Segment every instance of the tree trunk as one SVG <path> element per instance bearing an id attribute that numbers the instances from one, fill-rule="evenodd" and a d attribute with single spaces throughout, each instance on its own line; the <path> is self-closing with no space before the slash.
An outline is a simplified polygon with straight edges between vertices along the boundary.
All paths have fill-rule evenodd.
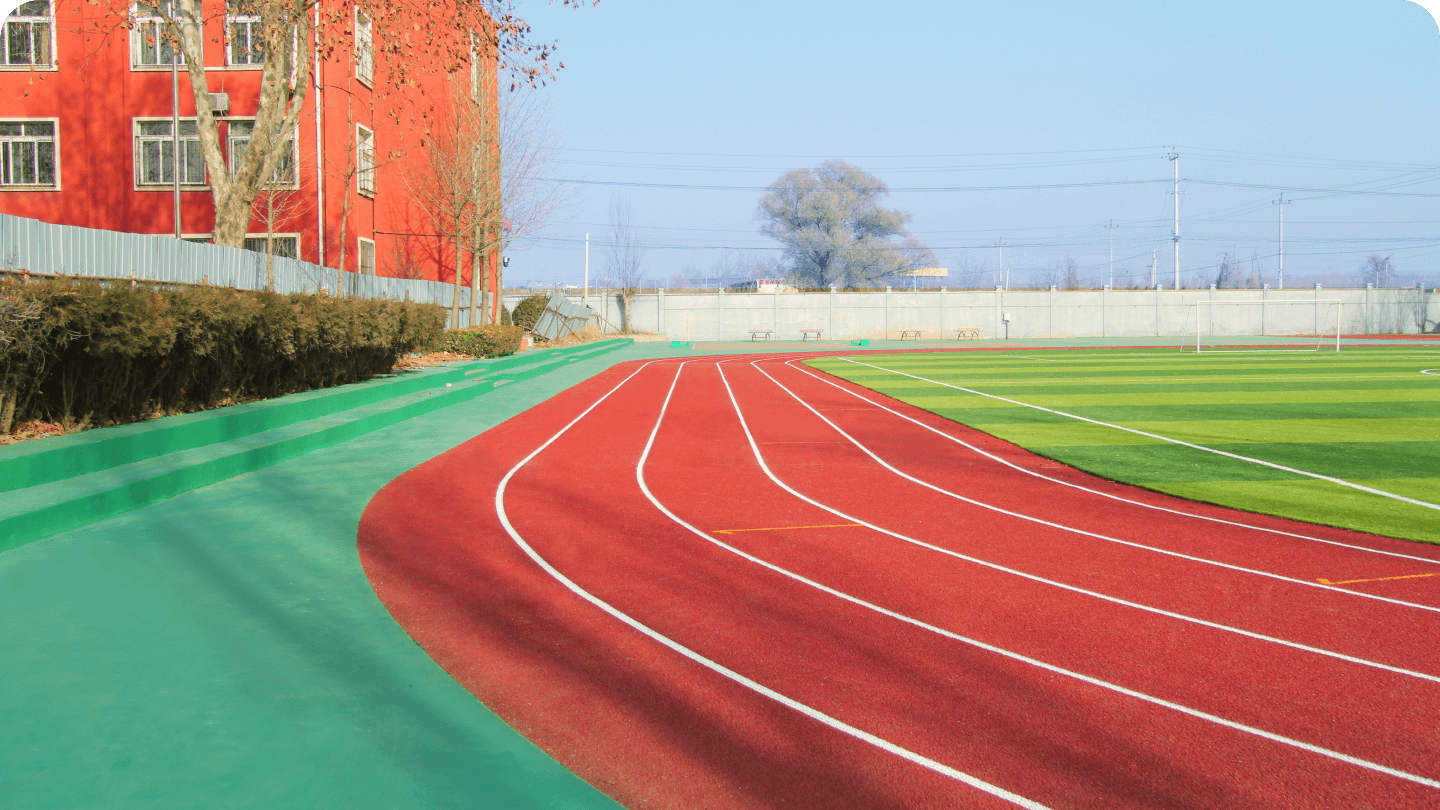
<path id="1" fill-rule="evenodd" d="M 461 287 L 463 252 L 462 232 L 457 223 L 455 231 L 455 259 L 454 282 L 453 286 L 450 328 L 455 329 L 459 328 L 459 304 Z"/>

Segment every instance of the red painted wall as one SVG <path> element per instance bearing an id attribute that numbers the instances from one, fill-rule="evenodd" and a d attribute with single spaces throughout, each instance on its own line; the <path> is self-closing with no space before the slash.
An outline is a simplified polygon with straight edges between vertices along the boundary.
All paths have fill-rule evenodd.
<path id="1" fill-rule="evenodd" d="M 299 124 L 299 186 L 307 207 L 275 231 L 300 234 L 300 258 L 334 268 L 341 263 L 342 214 L 344 219 L 344 268 L 353 272 L 359 268 L 358 239 L 375 239 L 377 272 L 382 275 L 400 275 L 404 266 L 420 278 L 454 281 L 454 250 L 409 196 L 403 166 L 422 149 L 425 114 L 452 87 L 443 75 L 411 67 L 416 86 L 398 91 L 386 83 L 386 62 L 377 58 L 374 90 L 356 77 L 351 48 L 342 47 L 319 65 L 322 155 L 317 155 L 316 90 L 312 83 Z M 119 28 L 106 39 L 79 33 L 107 24 L 103 9 L 64 0 L 57 4 L 55 69 L 0 68 L 0 119 L 58 119 L 59 189 L 38 191 L 0 187 L 0 212 L 56 223 L 119 231 L 168 235 L 174 233 L 173 192 L 169 186 L 137 189 L 133 118 L 169 119 L 172 108 L 170 69 L 133 69 L 129 33 Z M 223 17 L 216 17 L 206 23 L 205 60 L 210 93 L 229 93 L 231 117 L 253 117 L 258 104 L 259 68 L 226 67 Z M 356 179 L 343 183 L 348 158 L 353 159 L 355 123 L 375 131 L 377 168 L 375 195 L 359 194 Z M 214 227 L 214 208 L 210 191 L 181 188 L 184 234 L 209 234 Z M 179 113 L 182 118 L 196 115 L 189 77 L 183 66 L 179 73 Z M 496 74 L 490 61 L 480 75 L 493 84 Z M 462 263 L 462 284 L 469 284 L 470 255 Z M 248 230 L 263 235 L 264 223 L 256 220 Z M 320 216 L 323 178 L 323 254 Z M 468 88 L 469 76 L 458 76 L 459 81 Z"/>

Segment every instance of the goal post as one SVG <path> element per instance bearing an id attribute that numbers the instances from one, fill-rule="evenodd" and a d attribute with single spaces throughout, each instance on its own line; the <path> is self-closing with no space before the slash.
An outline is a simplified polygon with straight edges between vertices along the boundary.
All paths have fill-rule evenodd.
<path id="1" fill-rule="evenodd" d="M 1198 353 L 1206 351 L 1215 352 L 1315 351 L 1330 350 L 1341 352 L 1342 319 L 1342 299 L 1253 299 L 1231 300 L 1202 299 L 1187 305 L 1185 339 L 1180 348 L 1187 351 L 1193 334 L 1193 350 Z M 1217 349 L 1215 338 L 1244 336 L 1314 338 L 1315 346 L 1306 349 L 1254 346 Z"/>

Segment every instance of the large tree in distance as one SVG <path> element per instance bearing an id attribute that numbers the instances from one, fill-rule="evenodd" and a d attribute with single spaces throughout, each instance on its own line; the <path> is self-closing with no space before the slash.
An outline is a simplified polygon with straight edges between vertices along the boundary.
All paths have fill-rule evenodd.
<path id="1" fill-rule="evenodd" d="M 880 202 L 890 194 L 883 181 L 841 160 L 831 160 L 816 168 L 790 171 L 770 185 L 758 204 L 763 233 L 781 242 L 792 279 L 800 285 L 818 287 L 853 287 L 874 285 L 902 271 L 936 265 L 935 255 L 905 228 L 911 218 L 908 213 L 883 207 Z"/>
<path id="2" fill-rule="evenodd" d="M 544 84 L 554 77 L 550 59 L 555 45 L 531 42 L 531 27 L 515 13 L 514 0 L 361 0 L 355 3 L 330 0 L 93 0 L 76 0 L 78 10 L 89 4 L 105 12 L 98 16 L 87 14 L 87 35 L 102 37 L 134 35 L 147 43 L 155 64 L 170 65 L 176 53 L 190 79 L 197 113 L 197 128 L 216 211 L 213 243 L 241 248 L 256 198 L 292 148 L 289 143 L 311 88 L 311 70 L 316 59 L 342 58 L 372 61 L 376 95 L 402 97 L 415 86 L 418 75 L 430 73 L 461 74 L 479 59 L 508 72 L 510 87 Z M 232 172 L 223 155 L 203 57 L 204 42 L 226 27 L 212 22 L 227 15 L 259 21 L 225 33 L 226 49 L 244 48 L 247 61 L 263 59 L 260 97 L 249 145 Z M 372 50 L 355 49 L 356 8 L 369 27 Z M 428 106 L 411 104 L 415 116 L 426 117 Z M 565 6 L 580 7 L 585 0 L 557 0 Z"/>

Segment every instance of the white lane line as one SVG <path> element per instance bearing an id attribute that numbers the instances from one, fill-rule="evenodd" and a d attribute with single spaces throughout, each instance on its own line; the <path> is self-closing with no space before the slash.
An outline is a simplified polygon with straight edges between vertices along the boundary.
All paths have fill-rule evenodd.
<path id="1" fill-rule="evenodd" d="M 936 627 L 874 605 L 817 584 L 823 590 L 859 605 L 865 606 L 907 623 L 930 630 L 981 649 L 1095 686 L 1173 710 L 1190 716 L 1357 766 L 1440 790 L 1440 781 L 1396 769 L 1237 722 L 1054 665 Z M 722 368 L 716 364 L 755 458 L 761 468 L 771 480 L 794 496 L 821 509 L 881 533 L 940 551 L 945 551 L 849 515 L 819 502 L 790 487 L 774 474 L 766 463 Z M 777 571 L 789 574 L 781 569 L 765 564 Z"/>
<path id="2" fill-rule="evenodd" d="M 496 489 L 495 506 L 499 520 L 513 541 L 544 571 L 570 591 L 633 629 L 681 655 L 716 673 L 833 729 L 932 771 L 961 782 L 996 797 L 1031 810 L 1050 810 L 1046 806 L 901 747 L 887 740 L 854 727 L 774 690 L 701 655 L 633 618 L 585 590 L 557 570 L 528 544 L 509 521 L 504 502 L 507 486 L 515 474 L 651 363 L 646 363 L 637 369 L 508 471 Z M 693 359 L 680 363 L 642 456 L 641 466 L 649 452 L 684 367 Z"/>
<path id="3" fill-rule="evenodd" d="M 1421 370 L 1420 373 L 1426 375 L 1436 376 L 1440 376 L 1440 369 L 1428 369 L 1426 370 Z"/>
<path id="4" fill-rule="evenodd" d="M 1127 607 L 1229 633 L 1347 662 L 1440 684 L 1440 676 L 1386 664 L 1210 621 L 1128 600 L 1054 580 L 981 559 L 884 529 L 877 529 L 895 538 L 948 556 L 1042 584 Z M 821 416 L 833 428 L 853 444 L 893 473 L 931 489 L 962 501 L 1011 516 L 1026 517 L 961 496 L 898 471 L 865 446 Z M 817 411 L 772 377 L 773 382 L 818 415 Z M 1038 519 L 1033 519 L 1043 525 L 1074 530 Z M 1356 593 L 1345 589 L 1331 588 L 1352 595 Z M 861 523 L 868 528 L 878 528 L 868 523 Z M 838 515 L 843 513 L 828 510 Z"/>
<path id="5" fill-rule="evenodd" d="M 897 469 L 845 432 L 837 425 L 753 363 L 754 367 L 803 406 L 828 424 L 833 429 L 882 466 L 899 476 L 939 493 L 976 506 L 1002 514 L 1064 531 L 1194 562 L 1359 598 L 1383 602 L 1440 614 L 1440 607 L 1421 604 L 1289 577 L 1273 573 L 1198 557 L 1122 539 L 1062 524 L 1007 509 L 951 492 L 931 483 L 909 475 Z"/>
<path id="6" fill-rule="evenodd" d="M 1050 579 L 971 556 L 887 530 L 879 529 L 886 534 L 927 549 L 1035 582 L 1162 616 L 1307 652 L 1418 679 L 1440 683 L 1440 675 L 1411 670 L 1238 628 L 1143 604 Z M 894 473 L 934 490 L 966 502 L 1012 516 L 1025 516 L 969 499 L 900 472 L 881 459 L 866 446 L 858 442 L 826 419 L 828 423 L 860 449 Z M 1065 528 L 1055 524 L 1035 519 L 1044 525 Z M 1357 593 L 1343 589 L 1335 589 L 1351 595 Z M 793 392 L 776 382 L 783 389 L 795 397 Z M 1302 580 L 1292 580 L 1307 584 Z"/>
<path id="7" fill-rule="evenodd" d="M 1392 499 L 1431 509 L 1440 510 L 1439 505 L 1364 486 L 1336 478 L 1220 450 L 1118 425 L 1104 422 L 971 389 L 853 360 L 842 356 L 840 360 L 890 373 L 1037 410 L 1162 441 L 1317 479 Z"/>
<path id="8" fill-rule="evenodd" d="M 1272 534 L 1311 541 L 1375 554 L 1440 565 L 1440 560 L 1369 548 L 1352 544 L 1193 513 L 1130 499 L 1052 477 L 1016 464 L 990 453 L 959 438 L 884 405 L 800 366 L 795 366 L 793 360 L 785 364 L 872 406 L 885 411 L 934 433 L 998 463 L 1037 478 L 1113 500 L 1175 515 Z"/>

